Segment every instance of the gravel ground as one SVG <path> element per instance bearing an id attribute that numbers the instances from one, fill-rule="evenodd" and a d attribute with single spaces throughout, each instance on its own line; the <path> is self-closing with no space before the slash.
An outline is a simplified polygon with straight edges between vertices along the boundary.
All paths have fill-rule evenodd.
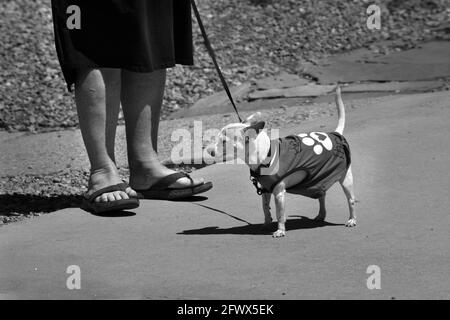
<path id="1" fill-rule="evenodd" d="M 397 48 L 409 48 L 424 40 L 443 37 L 443 33 L 434 29 L 449 19 L 448 0 L 412 0 L 408 1 L 386 0 L 376 1 L 382 6 L 382 31 L 371 31 L 366 28 L 366 8 L 373 1 L 355 0 L 338 2 L 329 0 L 213 0 L 198 0 L 199 8 L 225 74 L 231 85 L 236 85 L 285 71 L 301 74 L 303 61 L 312 61 L 328 54 L 369 46 L 380 40 L 400 40 L 391 47 L 376 47 L 372 48 L 381 52 Z M 77 126 L 77 118 L 72 95 L 66 92 L 53 44 L 53 32 L 50 7 L 50 0 L 0 0 L 0 130 L 41 132 Z M 175 67 L 169 71 L 167 88 L 163 111 L 163 118 L 180 109 L 188 107 L 197 100 L 222 89 L 206 52 L 197 26 L 194 22 L 195 67 Z"/>

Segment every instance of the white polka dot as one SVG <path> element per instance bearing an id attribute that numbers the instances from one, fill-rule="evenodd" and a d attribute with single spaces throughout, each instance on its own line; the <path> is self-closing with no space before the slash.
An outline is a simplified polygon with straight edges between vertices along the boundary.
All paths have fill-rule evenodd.
<path id="1" fill-rule="evenodd" d="M 314 152 L 318 155 L 320 155 L 323 151 L 323 147 L 321 145 L 318 145 L 314 146 Z"/>
<path id="2" fill-rule="evenodd" d="M 328 150 L 331 150 L 333 146 L 331 139 L 327 137 L 327 139 L 322 142 L 323 146 Z"/>
<path id="3" fill-rule="evenodd" d="M 297 135 L 302 138 L 307 137 L 307 134 L 305 133 L 300 133 L 302 134 Z"/>
<path id="4" fill-rule="evenodd" d="M 322 144 L 327 150 L 331 150 L 333 146 L 332 142 L 328 135 L 326 133 L 322 132 L 313 132 L 309 135 L 318 142 Z M 326 138 L 322 140 L 318 137 L 320 136 L 324 136 Z"/>
<path id="5" fill-rule="evenodd" d="M 304 138 L 303 137 L 302 141 L 305 145 L 310 146 L 314 145 L 315 143 L 316 142 L 312 139 L 308 137 Z"/>

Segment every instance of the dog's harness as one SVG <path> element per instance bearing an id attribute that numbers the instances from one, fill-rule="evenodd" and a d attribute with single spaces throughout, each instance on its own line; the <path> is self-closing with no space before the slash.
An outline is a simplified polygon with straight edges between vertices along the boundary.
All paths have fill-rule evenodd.
<path id="1" fill-rule="evenodd" d="M 276 141 L 272 141 L 266 157 L 265 161 L 258 166 L 255 170 L 250 169 L 250 179 L 255 187 L 258 195 L 262 195 L 264 193 L 272 193 L 273 189 L 285 176 L 282 177 L 276 181 L 268 188 L 264 187 L 259 181 L 261 174 L 262 169 L 269 169 L 273 164 L 277 165 L 276 161 L 279 161 L 280 150 L 279 149 L 283 139 L 277 139 Z M 279 150 L 274 150 L 276 148 Z M 291 174 L 289 172 L 287 175 Z"/>
<path id="2" fill-rule="evenodd" d="M 251 169 L 250 171 L 250 180 L 251 180 L 253 184 L 256 189 L 256 191 L 258 195 L 262 195 L 264 193 L 271 193 L 271 192 L 260 185 L 255 175 Z"/>
<path id="3" fill-rule="evenodd" d="M 254 172 L 251 168 L 250 171 L 250 179 L 256 189 L 256 191 L 258 195 L 262 195 L 264 193 L 271 193 L 272 191 L 265 188 L 258 182 L 258 177 L 260 176 L 261 172 L 261 168 L 269 168 L 270 164 L 270 163 L 265 162 L 267 163 L 262 163 L 258 166 L 256 170 Z M 272 143 L 269 149 L 266 159 L 271 159 L 272 157 Z"/>

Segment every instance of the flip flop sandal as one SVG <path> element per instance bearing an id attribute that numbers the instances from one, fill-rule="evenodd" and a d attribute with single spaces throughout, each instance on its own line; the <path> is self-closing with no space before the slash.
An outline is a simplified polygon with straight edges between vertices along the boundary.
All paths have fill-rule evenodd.
<path id="1" fill-rule="evenodd" d="M 134 190 L 139 193 L 142 194 L 142 198 L 147 199 L 170 200 L 174 200 L 186 198 L 191 196 L 205 192 L 209 190 L 213 187 L 212 182 L 203 183 L 198 185 L 193 186 L 193 180 L 190 175 L 184 172 L 177 172 L 163 178 L 156 183 L 148 189 L 144 190 Z M 169 186 L 178 180 L 184 177 L 190 179 L 192 185 L 188 187 L 180 188 L 170 188 Z"/>
<path id="2" fill-rule="evenodd" d="M 95 199 L 99 196 L 103 194 L 117 191 L 121 191 L 125 192 L 129 185 L 126 183 L 121 183 L 115 185 L 109 186 L 96 191 L 89 196 L 85 196 L 81 205 L 81 209 L 91 212 L 96 213 L 102 213 L 116 211 L 129 210 L 137 208 L 139 205 L 139 199 L 135 198 L 124 199 L 105 202 L 95 202 Z"/>

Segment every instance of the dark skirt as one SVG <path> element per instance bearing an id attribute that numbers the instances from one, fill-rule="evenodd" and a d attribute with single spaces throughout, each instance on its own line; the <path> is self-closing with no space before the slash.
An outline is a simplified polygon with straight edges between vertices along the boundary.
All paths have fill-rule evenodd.
<path id="1" fill-rule="evenodd" d="M 172 67 L 176 64 L 193 65 L 192 27 L 190 1 L 186 0 L 52 0 L 52 8 L 54 25 L 56 49 L 60 63 L 69 91 L 75 82 L 77 74 L 80 70 L 92 68 L 115 68 L 124 69 L 136 72 L 151 72 L 158 69 Z M 80 7 L 80 29 L 74 28 L 69 29 L 67 21 L 75 22 L 69 18 L 75 13 L 67 8 L 73 5 Z"/>

